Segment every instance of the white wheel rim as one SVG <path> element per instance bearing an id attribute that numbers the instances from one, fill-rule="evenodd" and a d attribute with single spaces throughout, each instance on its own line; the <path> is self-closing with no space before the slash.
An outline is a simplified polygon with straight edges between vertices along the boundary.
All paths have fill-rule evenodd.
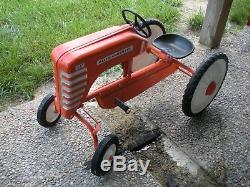
<path id="1" fill-rule="evenodd" d="M 113 160 L 113 156 L 115 156 L 116 150 L 116 145 L 114 144 L 112 144 L 106 151 L 103 157 L 103 160 L 107 160 L 111 162 Z"/>
<path id="2" fill-rule="evenodd" d="M 134 72 L 145 67 L 150 64 L 155 63 L 158 58 L 155 55 L 147 53 L 148 52 L 144 52 L 139 55 L 133 58 L 132 68 L 132 72 Z M 150 25 L 152 35 L 148 38 L 149 43 L 151 43 L 155 40 L 154 39 L 162 35 L 163 33 L 162 29 L 159 26 L 155 25 Z M 147 31 L 146 28 L 143 30 Z"/>
<path id="3" fill-rule="evenodd" d="M 46 112 L 46 121 L 48 121 L 50 123 L 54 122 L 58 117 L 60 115 L 56 112 L 54 102 L 52 102 L 49 106 Z"/>
<path id="4" fill-rule="evenodd" d="M 220 88 L 223 82 L 226 72 L 227 66 L 225 60 L 222 59 L 218 59 L 211 65 L 203 75 L 200 80 L 193 95 L 191 103 L 191 112 L 195 114 L 201 112 L 213 99 L 216 95 Z M 212 88 L 212 93 L 208 94 L 206 94 L 209 85 L 214 84 L 214 82 L 216 86 L 213 90 Z"/>

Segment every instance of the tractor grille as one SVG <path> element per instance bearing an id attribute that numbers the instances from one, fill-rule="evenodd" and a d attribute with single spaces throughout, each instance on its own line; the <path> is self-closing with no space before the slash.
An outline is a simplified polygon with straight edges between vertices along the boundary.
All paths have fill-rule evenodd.
<path id="1" fill-rule="evenodd" d="M 65 110 L 70 110 L 76 107 L 80 106 L 81 102 L 80 100 L 82 99 L 84 91 L 86 90 L 87 80 L 87 69 L 86 67 L 82 67 L 82 68 L 75 71 L 71 73 L 67 73 L 63 71 L 62 70 L 60 74 L 61 80 L 61 104 Z"/>

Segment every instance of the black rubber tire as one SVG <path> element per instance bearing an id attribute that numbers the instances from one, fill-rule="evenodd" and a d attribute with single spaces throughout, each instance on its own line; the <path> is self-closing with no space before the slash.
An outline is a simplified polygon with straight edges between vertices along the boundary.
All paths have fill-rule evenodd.
<path id="1" fill-rule="evenodd" d="M 107 149 L 113 144 L 117 145 L 116 146 L 116 152 L 115 156 L 117 153 L 117 149 L 119 145 L 119 141 L 118 137 L 112 134 L 106 136 L 100 143 L 97 148 L 92 158 L 91 163 L 91 170 L 92 174 L 97 175 L 95 176 L 100 176 L 104 175 L 110 171 L 103 171 L 101 168 L 101 163 L 103 159 L 103 157 Z"/>
<path id="2" fill-rule="evenodd" d="M 163 32 L 163 34 L 166 34 L 166 30 L 163 23 L 160 21 L 156 19 L 150 18 L 151 19 L 146 19 L 146 21 L 149 26 L 152 25 L 156 25 L 160 27 Z M 144 27 L 144 25 L 141 26 Z M 142 22 L 141 24 L 143 24 Z"/>
<path id="3" fill-rule="evenodd" d="M 46 112 L 51 103 L 53 103 L 55 98 L 53 94 L 48 94 L 48 95 L 44 97 L 44 98 L 41 102 L 38 108 L 37 115 L 37 120 L 40 125 L 47 128 L 56 125 L 56 124 L 60 118 L 61 117 L 60 113 L 59 115 L 54 121 L 50 122 L 49 123 L 46 119 Z"/>
<path id="4" fill-rule="evenodd" d="M 210 56 L 205 60 L 202 63 L 197 69 L 196 71 L 190 79 L 188 83 L 183 96 L 182 105 L 182 110 L 184 114 L 190 117 L 193 117 L 198 116 L 204 112 L 205 110 L 210 104 L 216 96 L 218 93 L 223 83 L 227 73 L 228 67 L 228 58 L 225 54 L 221 53 L 215 53 Z M 214 62 L 215 62 L 219 59 L 223 59 L 226 63 L 226 70 L 224 78 L 217 92 L 214 96 L 213 98 L 208 105 L 206 105 L 202 111 L 198 113 L 193 113 L 191 110 L 191 102 L 193 98 L 193 96 L 199 82 L 204 74 Z"/>

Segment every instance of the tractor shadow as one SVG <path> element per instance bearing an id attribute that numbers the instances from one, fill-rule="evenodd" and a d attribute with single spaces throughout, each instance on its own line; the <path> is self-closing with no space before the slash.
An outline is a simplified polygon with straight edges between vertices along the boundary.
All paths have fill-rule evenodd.
<path id="1" fill-rule="evenodd" d="M 184 115 L 179 104 L 174 105 L 168 101 L 164 102 L 157 101 L 147 108 L 144 112 L 146 116 L 152 123 L 160 128 L 167 136 L 175 141 L 179 142 L 180 144 L 185 143 L 190 143 L 194 144 L 199 141 L 213 142 L 213 138 L 221 135 L 221 134 L 225 128 L 225 120 L 223 120 L 223 112 L 221 108 L 217 105 L 212 103 L 200 116 L 195 117 L 191 118 Z"/>

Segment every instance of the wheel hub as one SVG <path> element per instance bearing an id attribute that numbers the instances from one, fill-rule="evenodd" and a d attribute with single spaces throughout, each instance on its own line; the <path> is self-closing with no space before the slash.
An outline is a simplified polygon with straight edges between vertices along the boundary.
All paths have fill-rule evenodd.
<path id="1" fill-rule="evenodd" d="M 206 90 L 205 95 L 209 96 L 213 94 L 216 89 L 216 82 L 214 81 L 212 81 L 208 86 Z"/>
<path id="2" fill-rule="evenodd" d="M 46 119 L 48 122 L 52 122 L 56 120 L 57 119 L 59 115 L 55 109 L 55 106 L 53 101 L 48 108 L 46 112 Z"/>
<path id="3" fill-rule="evenodd" d="M 106 152 L 103 157 L 103 161 L 104 160 L 112 161 L 113 159 L 114 154 L 115 156 L 116 150 L 116 146 L 117 145 L 113 144 L 106 150 Z"/>
<path id="4" fill-rule="evenodd" d="M 110 161 L 114 160 L 113 159 L 113 155 L 110 155 L 109 160 Z"/>

